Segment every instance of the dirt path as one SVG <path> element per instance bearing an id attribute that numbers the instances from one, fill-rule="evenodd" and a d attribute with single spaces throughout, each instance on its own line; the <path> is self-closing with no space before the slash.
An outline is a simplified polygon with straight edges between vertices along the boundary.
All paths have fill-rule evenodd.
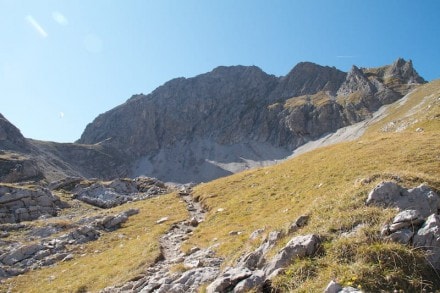
<path id="1" fill-rule="evenodd" d="M 161 252 L 163 256 L 165 262 L 175 262 L 180 257 L 182 257 L 180 247 L 183 241 L 189 238 L 189 236 L 198 224 L 199 222 L 203 221 L 205 212 L 200 203 L 194 201 L 192 197 L 188 191 L 183 191 L 179 193 L 180 198 L 186 203 L 187 209 L 190 215 L 190 219 L 173 225 L 169 231 L 164 235 L 160 239 Z"/>
<path id="2" fill-rule="evenodd" d="M 213 256 L 213 252 L 208 249 L 204 250 L 195 249 L 188 254 L 183 253 L 180 249 L 182 242 L 188 239 L 198 224 L 205 219 L 205 211 L 200 203 L 193 200 L 190 189 L 179 192 L 179 196 L 185 203 L 190 216 L 189 219 L 175 224 L 171 227 L 169 231 L 160 238 L 161 256 L 154 264 L 147 269 L 144 275 L 121 286 L 117 286 L 106 288 L 101 292 L 194 292 L 197 287 L 205 281 L 215 277 L 218 273 L 218 271 L 221 260 Z M 177 264 L 181 264 L 190 269 L 184 272 L 186 273 L 172 272 L 171 268 Z M 196 271 L 188 277 L 182 278 L 184 274 L 191 273 L 191 269 Z M 203 264 L 207 260 L 205 269 Z M 207 272 L 212 273 L 212 275 L 207 274 Z M 194 266 L 190 265 L 195 262 Z M 207 269 L 207 271 L 202 270 Z"/>

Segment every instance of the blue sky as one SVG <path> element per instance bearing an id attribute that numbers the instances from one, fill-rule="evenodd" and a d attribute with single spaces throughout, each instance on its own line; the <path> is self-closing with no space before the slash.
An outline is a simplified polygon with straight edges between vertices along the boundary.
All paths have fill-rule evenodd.
<path id="1" fill-rule="evenodd" d="M 440 77 L 440 1 L 434 0 L 417 1 L 395 0 L 324 0 L 320 1 L 278 0 L 222 0 L 214 1 L 190 0 L 158 1 L 140 0 L 83 0 L 67 1 L 27 0 L 0 0 L 0 112 L 20 129 L 26 137 L 63 142 L 72 142 L 79 138 L 86 125 L 98 115 L 126 101 L 133 94 L 148 93 L 168 80 L 178 77 L 191 77 L 211 70 L 220 65 L 257 65 L 269 74 L 284 75 L 298 62 L 309 61 L 324 65 L 334 66 L 346 72 L 353 64 L 364 67 L 371 67 L 389 64 L 399 57 L 412 60 L 416 69 L 427 81 Z"/>

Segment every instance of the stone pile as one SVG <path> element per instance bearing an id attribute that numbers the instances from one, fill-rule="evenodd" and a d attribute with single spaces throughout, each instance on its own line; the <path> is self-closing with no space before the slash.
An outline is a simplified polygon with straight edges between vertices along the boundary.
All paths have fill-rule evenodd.
<path id="1" fill-rule="evenodd" d="M 139 177 L 135 179 L 118 179 L 108 182 L 95 182 L 88 186 L 84 186 L 79 183 L 73 190 L 73 197 L 89 204 L 103 208 L 109 208 L 117 206 L 127 202 L 142 200 L 166 193 L 167 189 L 163 183 L 156 179 L 145 177 Z"/>
<path id="2" fill-rule="evenodd" d="M 127 221 L 128 217 L 138 213 L 138 210 L 131 209 L 113 216 L 108 216 L 97 218 L 89 218 L 83 219 L 81 225 L 75 224 L 64 226 L 69 229 L 72 226 L 78 226 L 67 233 L 52 239 L 45 238 L 36 243 L 23 245 L 20 243 L 3 243 L 0 252 L 0 279 L 22 274 L 27 271 L 50 265 L 60 261 L 67 261 L 76 257 L 71 252 L 72 246 L 81 244 L 98 239 L 101 235 L 101 231 L 111 231 L 120 228 L 121 224 Z M 44 236 L 59 232 L 59 229 L 40 229 L 36 231 L 31 235 L 44 237 Z"/>
<path id="3" fill-rule="evenodd" d="M 0 188 L 0 224 L 5 223 L 16 223 L 24 221 L 29 221 L 37 219 L 43 216 L 56 216 L 60 209 L 68 207 L 67 203 L 63 202 L 56 196 L 51 193 L 48 189 L 38 186 L 33 186 L 28 188 L 20 186 L 2 185 Z"/>
<path id="4" fill-rule="evenodd" d="M 284 269 L 296 259 L 311 256 L 315 254 L 320 244 L 320 239 L 316 234 L 311 234 L 293 237 L 273 258 L 269 260 L 265 258 L 266 252 L 276 244 L 277 240 L 281 237 L 283 233 L 277 232 L 271 232 L 266 240 L 255 251 L 245 255 L 237 264 L 235 267 L 228 268 L 219 275 L 206 289 L 206 293 L 223 292 L 247 292 L 251 290 L 262 291 L 263 286 L 270 286 L 271 279 L 282 273 Z"/>
<path id="5" fill-rule="evenodd" d="M 438 214 L 440 207 L 440 197 L 430 188 L 424 184 L 412 189 L 406 189 L 393 182 L 382 182 L 371 191 L 367 200 L 367 205 L 375 205 L 385 207 L 395 207 L 399 212 L 390 223 L 385 224 L 381 231 L 381 235 L 388 240 L 405 244 L 410 244 L 417 248 L 425 249 L 427 256 L 427 260 L 435 269 L 440 270 L 440 217 Z"/>

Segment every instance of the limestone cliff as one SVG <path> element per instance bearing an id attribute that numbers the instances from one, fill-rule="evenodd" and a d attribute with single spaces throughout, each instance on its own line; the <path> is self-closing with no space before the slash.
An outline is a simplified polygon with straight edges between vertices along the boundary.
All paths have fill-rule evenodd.
<path id="1" fill-rule="evenodd" d="M 256 66 L 243 66 L 219 67 L 210 72 L 191 78 L 177 78 L 166 83 L 147 95 L 135 95 L 125 103 L 99 116 L 87 126 L 78 143 L 86 144 L 101 144 L 123 152 L 127 160 L 131 175 L 143 175 L 156 176 L 164 180 L 183 182 L 208 180 L 256 165 L 261 165 L 283 158 L 291 151 L 306 142 L 368 117 L 381 106 L 397 100 L 418 84 L 425 82 L 414 69 L 411 61 L 399 59 L 391 65 L 369 69 L 353 67 L 347 74 L 335 68 L 325 67 L 308 62 L 299 63 L 285 77 L 277 77 L 265 73 Z"/>

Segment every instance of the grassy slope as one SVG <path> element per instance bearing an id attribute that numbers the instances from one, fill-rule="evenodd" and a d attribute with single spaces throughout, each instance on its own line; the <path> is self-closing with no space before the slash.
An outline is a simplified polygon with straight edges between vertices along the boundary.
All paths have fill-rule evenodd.
<path id="1" fill-rule="evenodd" d="M 137 276 L 157 258 L 160 252 L 158 238 L 169 229 L 171 224 L 182 220 L 188 217 L 184 204 L 179 201 L 174 193 L 149 200 L 130 203 L 112 209 L 99 211 L 98 213 L 113 214 L 132 208 L 136 208 L 140 210 L 139 214 L 133 216 L 124 224 L 122 228 L 111 233 L 106 233 L 96 241 L 88 242 L 75 250 L 76 257 L 71 261 L 59 263 L 54 266 L 32 271 L 21 276 L 7 280 L 4 284 L 0 284 L 0 292 L 4 292 L 9 288 L 14 292 L 96 292 L 107 286 L 118 284 Z M 168 221 L 158 226 L 155 222 L 159 219 L 166 216 L 170 217 Z"/>
<path id="2" fill-rule="evenodd" d="M 260 240 L 249 241 L 248 236 L 256 229 L 265 228 L 266 233 L 276 229 L 284 229 L 300 215 L 307 214 L 311 216 L 309 223 L 296 234 L 319 233 L 325 241 L 320 254 L 314 258 L 296 262 L 274 283 L 283 291 L 293 291 L 320 292 L 333 277 L 346 284 L 360 285 L 369 291 L 398 289 L 419 290 L 425 283 L 436 280 L 429 269 L 423 266 L 420 253 L 404 246 L 378 241 L 378 231 L 382 223 L 393 217 L 396 211 L 364 206 L 368 191 L 380 181 L 400 177 L 403 185 L 410 187 L 426 182 L 440 191 L 440 80 L 422 87 L 403 105 L 392 108 L 388 117 L 371 127 L 365 135 L 356 141 L 323 148 L 297 157 L 276 166 L 248 171 L 195 187 L 195 194 L 210 210 L 206 219 L 182 248 L 188 249 L 195 245 L 205 247 L 218 243 L 217 253 L 226 258 L 225 265 L 232 264 L 239 255 L 259 244 Z M 158 198 L 129 204 L 106 211 L 113 213 L 133 207 L 140 208 L 140 213 L 130 218 L 123 228 L 84 245 L 81 253 L 86 255 L 52 267 L 34 271 L 0 284 L 0 290 L 10 288 L 15 292 L 74 292 L 84 290 L 95 291 L 109 285 L 120 283 L 136 276 L 158 256 L 158 238 L 172 223 L 187 217 L 184 206 L 172 194 Z M 341 238 L 340 234 L 351 230 L 361 223 L 368 224 L 352 238 Z M 427 96 L 424 106 L 415 112 L 417 117 L 402 118 Z M 155 221 L 164 216 L 170 216 L 170 222 L 156 226 Z M 414 123 L 402 132 L 394 132 L 396 126 Z M 230 237 L 228 232 L 236 230 L 244 233 Z M 381 131 L 387 124 L 389 132 Z M 420 127 L 424 128 L 423 132 L 414 131 Z M 396 122 L 389 127 L 391 121 Z"/>
<path id="3" fill-rule="evenodd" d="M 372 207 L 366 207 L 364 203 L 368 193 L 378 182 L 399 177 L 403 186 L 412 187 L 425 182 L 440 191 L 440 80 L 418 89 L 405 104 L 393 106 L 386 118 L 372 126 L 363 137 L 353 142 L 343 143 L 320 149 L 297 157 L 276 166 L 245 172 L 198 186 L 194 192 L 210 210 L 206 220 L 186 245 L 186 250 L 194 245 L 207 246 L 219 242 L 218 253 L 226 257 L 227 264 L 231 264 L 244 251 L 258 244 L 248 240 L 250 233 L 259 228 L 265 228 L 267 232 L 276 229 L 284 229 L 301 214 L 311 215 L 309 224 L 297 233 L 318 233 L 325 239 L 322 255 L 312 260 L 305 260 L 292 265 L 285 276 L 274 282 L 285 291 L 293 290 L 319 292 L 333 277 L 346 284 L 360 285 L 369 291 L 398 289 L 419 290 L 426 283 L 438 281 L 438 277 L 422 264 L 420 252 L 404 246 L 381 242 L 378 235 L 381 225 L 395 215 L 395 211 Z M 352 238 L 341 238 L 340 234 L 351 230 L 359 224 L 368 224 Z M 400 132 L 393 131 L 400 125 L 407 125 L 406 129 Z M 230 236 L 229 231 L 242 231 L 242 235 Z M 416 128 L 423 128 L 424 132 L 417 132 Z M 387 124 L 393 121 L 392 128 Z"/>

